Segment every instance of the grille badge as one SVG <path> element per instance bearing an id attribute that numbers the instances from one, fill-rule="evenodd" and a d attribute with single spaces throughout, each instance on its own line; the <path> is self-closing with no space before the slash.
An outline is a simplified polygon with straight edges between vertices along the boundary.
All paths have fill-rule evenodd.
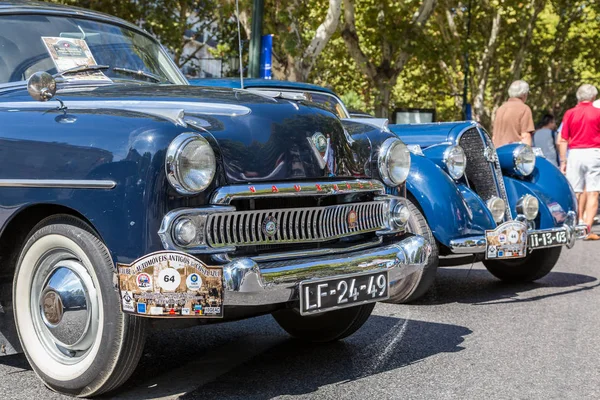
<path id="1" fill-rule="evenodd" d="M 347 215 L 347 221 L 348 227 L 349 229 L 353 229 L 356 228 L 357 224 L 357 215 L 356 211 L 352 210 L 351 209 Z"/>
<path id="2" fill-rule="evenodd" d="M 278 228 L 277 219 L 273 216 L 267 216 L 264 220 L 262 226 L 262 230 L 265 235 L 270 238 L 274 236 L 277 232 Z"/>
<path id="3" fill-rule="evenodd" d="M 495 151 L 492 147 L 488 146 L 487 146 L 484 151 L 484 156 L 488 162 L 494 162 L 498 161 L 497 153 Z"/>

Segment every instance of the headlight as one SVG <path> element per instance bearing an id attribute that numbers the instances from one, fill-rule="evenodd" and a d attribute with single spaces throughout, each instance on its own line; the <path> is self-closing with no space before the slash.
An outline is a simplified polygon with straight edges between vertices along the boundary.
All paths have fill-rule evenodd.
<path id="1" fill-rule="evenodd" d="M 535 167 L 536 157 L 531 147 L 525 144 L 520 144 L 513 152 L 513 157 L 515 170 L 522 176 L 526 176 L 530 175 L 533 171 Z"/>
<path id="2" fill-rule="evenodd" d="M 537 217 L 539 210 L 539 202 L 537 198 L 531 195 L 527 194 L 519 199 L 517 203 L 517 212 L 525 216 L 527 220 L 533 220 Z"/>
<path id="3" fill-rule="evenodd" d="M 487 201 L 487 206 L 491 213 L 495 222 L 502 222 L 506 208 L 506 204 L 505 204 L 504 200 L 494 196 Z"/>
<path id="4" fill-rule="evenodd" d="M 460 179 L 464 174 L 466 167 L 467 160 L 463 149 L 459 146 L 452 146 L 447 148 L 444 152 L 443 156 L 443 160 L 446 166 L 447 171 L 452 178 L 456 180 Z"/>
<path id="5" fill-rule="evenodd" d="M 201 135 L 193 133 L 183 133 L 176 137 L 170 144 L 167 151 L 166 162 L 166 171 L 167 177 L 171 185 L 181 194 L 195 194 L 200 192 L 207 188 L 212 181 L 216 171 L 216 162 L 214 153 L 209 143 Z"/>
<path id="6" fill-rule="evenodd" d="M 384 183 L 389 186 L 397 186 L 401 184 L 407 179 L 410 167 L 410 152 L 405 144 L 397 138 L 389 138 L 384 141 L 379 151 L 378 162 L 379 170 Z"/>

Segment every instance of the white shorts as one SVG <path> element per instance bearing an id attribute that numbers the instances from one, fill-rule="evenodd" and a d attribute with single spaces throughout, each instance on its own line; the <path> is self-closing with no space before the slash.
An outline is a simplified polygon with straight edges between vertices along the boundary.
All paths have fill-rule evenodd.
<path id="1" fill-rule="evenodd" d="M 580 193 L 584 191 L 595 192 L 600 192 L 600 148 L 587 148 L 585 149 L 570 149 L 568 154 L 566 176 L 573 189 L 576 193 Z"/>

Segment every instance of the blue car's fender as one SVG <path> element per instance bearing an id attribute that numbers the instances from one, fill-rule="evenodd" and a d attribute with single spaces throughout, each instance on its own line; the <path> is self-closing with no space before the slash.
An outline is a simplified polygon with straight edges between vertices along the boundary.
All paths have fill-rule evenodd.
<path id="1" fill-rule="evenodd" d="M 429 159 L 411 153 L 411 171 L 406 183 L 407 190 L 417 202 L 425 216 L 435 238 L 444 245 L 448 245 L 451 239 L 461 236 L 467 233 L 470 227 L 469 210 L 457 186 L 444 171 Z"/>
<path id="2" fill-rule="evenodd" d="M 564 221 L 569 211 L 577 212 L 577 204 L 574 193 L 567 180 L 558 168 L 542 157 L 536 157 L 536 167 L 531 175 L 523 178 L 507 176 L 505 174 L 504 179 L 508 199 L 514 218 L 516 211 L 516 204 L 519 199 L 526 194 L 534 195 L 538 200 L 540 205 L 539 210 L 539 214 L 536 220 L 537 229 L 542 229 L 560 226 Z"/>

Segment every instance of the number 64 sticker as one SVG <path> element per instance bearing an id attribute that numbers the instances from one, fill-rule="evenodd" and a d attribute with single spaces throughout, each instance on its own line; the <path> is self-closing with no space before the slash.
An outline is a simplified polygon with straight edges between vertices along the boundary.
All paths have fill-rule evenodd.
<path id="1" fill-rule="evenodd" d="M 160 287 L 166 291 L 175 291 L 179 286 L 181 282 L 181 277 L 179 273 L 176 269 L 172 268 L 167 268 L 160 271 L 158 279 L 158 283 Z"/>

